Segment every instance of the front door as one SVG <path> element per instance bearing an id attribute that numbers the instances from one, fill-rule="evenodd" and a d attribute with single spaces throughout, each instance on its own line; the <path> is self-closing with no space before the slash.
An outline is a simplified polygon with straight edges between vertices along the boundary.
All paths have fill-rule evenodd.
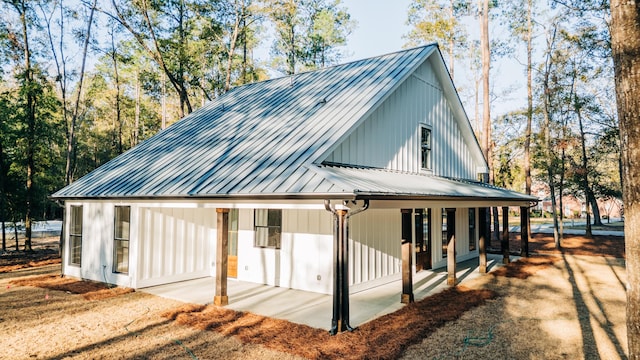
<path id="1" fill-rule="evenodd" d="M 432 268 L 431 239 L 431 209 L 415 209 L 415 240 L 416 262 L 416 271 L 424 270 Z"/>
<path id="2" fill-rule="evenodd" d="M 228 264 L 227 275 L 228 277 L 237 278 L 238 260 L 238 209 L 232 209 L 229 211 L 229 215 L 228 254 Z"/>

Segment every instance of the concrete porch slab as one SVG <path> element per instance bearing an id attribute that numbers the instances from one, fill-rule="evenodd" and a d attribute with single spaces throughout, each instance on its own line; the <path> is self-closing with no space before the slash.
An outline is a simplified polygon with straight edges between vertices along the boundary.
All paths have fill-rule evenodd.
<path id="1" fill-rule="evenodd" d="M 332 310 L 332 295 L 322 294 L 240 281 L 229 279 L 228 284 L 229 309 L 248 312 L 289 321 L 327 330 L 331 328 Z M 355 327 L 381 316 L 398 310 L 404 306 L 400 301 L 402 288 L 400 279 L 350 295 L 350 325 Z M 188 303 L 203 304 L 211 304 L 214 296 L 215 280 L 212 276 L 198 279 L 138 289 L 143 292 Z M 447 288 L 446 280 L 447 276 L 446 268 L 426 270 L 414 274 L 414 296 L 417 301 Z M 478 273 L 478 258 L 457 264 L 457 275 L 459 283 L 484 275 Z M 488 254 L 488 271 L 502 265 L 502 256 Z"/>

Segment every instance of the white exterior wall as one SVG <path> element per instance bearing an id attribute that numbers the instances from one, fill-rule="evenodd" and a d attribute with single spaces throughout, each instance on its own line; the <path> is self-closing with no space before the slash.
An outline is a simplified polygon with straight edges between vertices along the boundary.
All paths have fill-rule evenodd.
<path id="1" fill-rule="evenodd" d="M 483 166 L 474 161 L 438 79 L 432 69 L 430 63 L 426 62 L 411 76 L 375 111 L 347 138 L 327 157 L 326 161 L 345 164 L 362 165 L 415 173 L 421 172 L 420 157 L 420 123 L 432 129 L 432 173 L 437 176 L 476 179 L 478 166 Z"/>
<path id="2" fill-rule="evenodd" d="M 350 218 L 349 241 L 349 283 L 352 291 L 359 291 L 379 284 L 397 279 L 401 274 L 401 213 L 399 209 L 383 210 L 371 209 Z"/>
<path id="3" fill-rule="evenodd" d="M 129 287 L 135 287 L 135 273 L 138 241 L 137 232 L 132 230 L 138 226 L 137 206 L 128 203 L 96 201 L 86 202 L 66 202 L 66 212 L 70 214 L 70 205 L 79 205 L 83 208 L 82 253 L 81 266 L 69 265 L 69 256 L 70 250 L 68 230 L 66 236 L 63 258 L 65 275 Z M 114 207 L 116 206 L 131 206 L 131 216 L 130 223 L 131 229 L 129 247 L 129 274 L 113 273 L 114 233 Z M 70 228 L 70 216 L 66 216 L 65 230 Z"/>
<path id="4" fill-rule="evenodd" d="M 287 209 L 283 210 L 281 244 L 280 250 L 254 247 L 253 209 L 239 209 L 238 257 L 238 280 L 322 293 L 332 293 L 333 236 L 332 215 L 325 210 Z"/>
<path id="5" fill-rule="evenodd" d="M 457 262 L 464 261 L 478 256 L 478 212 L 476 209 L 476 219 L 475 238 L 476 246 L 474 251 L 469 251 L 469 233 L 468 208 L 457 208 L 455 218 L 456 255 Z M 445 267 L 447 266 L 446 257 L 443 256 L 442 249 L 442 208 L 434 208 L 432 211 L 433 222 L 432 237 L 432 263 L 434 269 Z"/>
<path id="6" fill-rule="evenodd" d="M 67 232 L 64 257 L 66 275 L 136 288 L 215 275 L 216 225 L 216 204 L 180 203 L 119 203 L 103 201 L 67 202 L 67 214 L 71 205 L 83 205 L 82 267 L 69 265 L 69 240 Z M 265 206 L 245 204 L 239 211 L 237 280 L 328 294 L 333 292 L 333 216 L 324 209 L 293 209 L 290 204 L 283 211 L 281 249 L 254 248 L 253 206 L 260 208 Z M 370 209 L 349 219 L 349 289 L 354 292 L 399 279 L 401 274 L 401 209 Z M 129 274 L 117 274 L 112 272 L 113 263 L 114 209 L 116 205 L 131 206 Z M 477 256 L 477 251 L 468 252 L 468 209 L 456 209 L 457 260 L 461 261 Z M 432 262 L 435 268 L 446 266 L 441 250 L 441 210 L 436 208 L 432 210 Z M 271 204 L 269 208 L 282 208 Z M 66 229 L 70 226 L 68 215 Z"/>
<path id="7" fill-rule="evenodd" d="M 215 209 L 189 208 L 161 208 L 145 207 L 140 209 L 139 224 L 137 231 L 139 235 L 139 268 L 137 268 L 137 287 L 144 287 L 208 276 L 213 273 L 212 264 L 215 259 L 216 224 L 217 215 Z"/>

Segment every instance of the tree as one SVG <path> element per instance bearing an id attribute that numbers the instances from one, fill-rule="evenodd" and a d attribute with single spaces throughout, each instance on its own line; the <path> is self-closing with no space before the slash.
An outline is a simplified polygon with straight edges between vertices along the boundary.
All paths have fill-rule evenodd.
<path id="1" fill-rule="evenodd" d="M 547 37 L 547 48 L 542 73 L 542 111 L 544 119 L 542 127 L 543 133 L 543 156 L 545 160 L 545 165 L 547 177 L 547 182 L 550 192 L 552 207 L 552 215 L 554 227 L 554 240 L 556 249 L 561 249 L 561 233 L 558 220 L 555 179 L 555 166 L 554 162 L 555 154 L 553 150 L 554 146 L 551 130 L 553 123 L 552 117 L 553 115 L 553 103 L 551 76 L 554 64 L 554 52 L 556 44 L 556 39 L 557 31 L 556 24 L 554 21 Z"/>
<path id="2" fill-rule="evenodd" d="M 628 279 L 627 284 L 627 333 L 630 359 L 640 359 L 640 166 L 639 162 L 640 156 L 640 4 L 636 1 L 611 0 L 610 10 L 611 14 L 611 35 L 612 51 L 615 73 L 615 82 L 617 105 L 620 128 L 622 162 L 623 194 L 625 210 L 625 222 L 626 262 Z"/>
<path id="3" fill-rule="evenodd" d="M 411 3 L 408 12 L 407 25 L 412 27 L 409 33 L 403 37 L 409 41 L 404 46 L 416 46 L 433 42 L 437 42 L 447 56 L 449 61 L 449 70 L 452 78 L 454 78 L 454 68 L 455 60 L 467 53 L 468 48 L 467 41 L 467 32 L 466 28 L 462 22 L 461 17 L 466 14 L 468 6 L 467 1 L 455 0 L 416 0 Z"/>
<path id="4" fill-rule="evenodd" d="M 300 70 L 314 69 L 335 63 L 341 58 L 341 52 L 337 49 L 346 43 L 346 38 L 355 25 L 345 8 L 341 8 L 341 0 L 291 0 L 271 0 L 267 2 L 271 10 L 270 16 L 275 28 L 276 36 L 272 49 L 273 60 L 275 69 L 287 75 L 295 74 Z"/>
<path id="5" fill-rule="evenodd" d="M 156 63 L 166 76 L 178 95 L 180 104 L 180 118 L 194 110 L 190 93 L 191 85 L 196 83 L 206 65 L 196 61 L 200 58 L 197 52 L 200 47 L 193 45 L 201 42 L 206 43 L 215 43 L 219 32 L 219 26 L 215 12 L 215 4 L 206 2 L 177 0 L 159 1 L 152 1 L 144 0 L 133 2 L 112 0 L 112 6 L 114 13 L 109 15 L 123 26 L 134 38 L 139 45 Z"/>
<path id="6" fill-rule="evenodd" d="M 340 7 L 340 0 L 325 4 L 324 1 L 317 0 L 310 3 L 312 7 L 309 18 L 308 33 L 305 54 L 304 52 L 306 69 L 318 69 L 335 63 L 341 58 L 341 53 L 337 48 L 346 45 L 347 37 L 352 31 L 355 26 L 355 22 L 351 19 L 349 14 L 345 9 Z"/>

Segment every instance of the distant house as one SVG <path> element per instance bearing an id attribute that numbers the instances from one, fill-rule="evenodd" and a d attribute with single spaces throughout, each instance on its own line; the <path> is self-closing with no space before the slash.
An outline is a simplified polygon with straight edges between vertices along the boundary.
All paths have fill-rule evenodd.
<path id="1" fill-rule="evenodd" d="M 489 170 L 437 46 L 430 45 L 235 88 L 142 143 L 51 196 L 65 202 L 64 271 L 66 275 L 138 288 L 208 276 L 217 276 L 216 304 L 227 303 L 226 278 L 334 295 L 334 330 L 342 331 L 348 324 L 348 293 L 403 279 L 403 301 L 412 301 L 411 274 L 424 269 L 455 266 L 455 262 L 478 257 L 484 207 L 493 206 L 529 206 L 535 198 L 475 181 Z"/>

